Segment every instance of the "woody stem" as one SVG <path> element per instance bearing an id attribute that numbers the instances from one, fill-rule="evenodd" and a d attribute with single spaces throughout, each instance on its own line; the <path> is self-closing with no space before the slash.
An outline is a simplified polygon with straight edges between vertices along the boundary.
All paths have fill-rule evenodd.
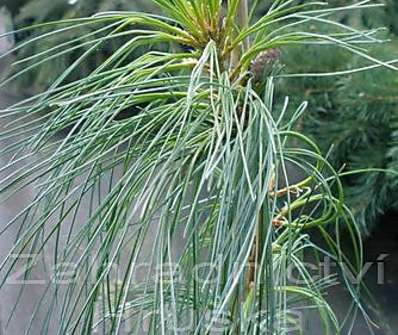
<path id="1" fill-rule="evenodd" d="M 249 19 L 248 0 L 240 0 L 238 9 L 237 14 L 237 24 L 240 29 L 243 29 L 247 27 L 249 23 Z M 249 40 L 250 39 L 246 38 L 243 43 L 242 49 L 240 46 L 239 46 L 235 48 L 232 52 L 232 57 L 231 68 L 235 68 L 239 62 L 239 60 L 241 56 L 243 50 L 247 50 L 249 46 Z"/>

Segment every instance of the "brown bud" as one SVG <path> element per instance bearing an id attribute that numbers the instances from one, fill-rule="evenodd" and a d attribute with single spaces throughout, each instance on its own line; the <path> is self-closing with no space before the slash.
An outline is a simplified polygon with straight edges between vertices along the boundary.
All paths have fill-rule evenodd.
<path id="1" fill-rule="evenodd" d="M 274 218 L 272 221 L 272 225 L 276 228 L 278 228 L 282 226 L 284 222 L 284 221 L 278 218 Z"/>
<path id="2" fill-rule="evenodd" d="M 280 58 L 281 54 L 280 50 L 275 48 L 271 48 L 260 53 L 256 57 L 252 62 L 250 69 L 254 76 L 254 81 L 259 82 L 263 80 L 264 76 L 268 76 L 271 72 L 274 66 Z"/>

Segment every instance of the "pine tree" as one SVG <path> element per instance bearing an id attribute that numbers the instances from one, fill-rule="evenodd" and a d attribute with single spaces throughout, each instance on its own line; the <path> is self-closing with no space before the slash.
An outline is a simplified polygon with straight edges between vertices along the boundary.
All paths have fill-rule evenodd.
<path id="1" fill-rule="evenodd" d="M 321 143 L 324 151 L 329 152 L 335 166 L 341 166 L 346 171 L 370 168 L 398 170 L 398 118 L 396 93 L 398 85 L 396 74 L 386 69 L 377 69 L 372 71 L 350 75 L 338 80 L 334 77 L 310 77 L 285 80 L 280 80 L 281 94 L 292 97 L 299 103 L 304 97 L 309 103 L 310 113 L 306 114 L 299 122 L 301 129 Z M 345 179 L 349 201 L 365 234 L 369 234 L 373 226 L 383 212 L 392 209 L 398 210 L 398 203 L 391 194 L 398 189 L 398 176 L 381 171 L 352 175 Z M 20 10 L 16 18 L 17 26 L 24 26 L 27 22 L 37 24 L 50 20 L 88 16 L 100 11 L 115 10 L 135 10 L 139 9 L 153 12 L 153 6 L 146 0 L 129 1 L 125 0 L 27 0 Z M 347 64 L 360 66 L 360 59 L 348 52 L 330 52 L 328 47 L 317 48 L 301 47 L 284 50 L 280 59 L 287 73 L 310 73 L 323 67 L 325 73 L 341 70 L 347 68 Z M 387 59 L 398 52 L 398 2 L 394 0 L 384 0 L 385 7 L 356 11 L 343 11 L 337 14 L 340 22 L 363 28 L 370 28 L 384 25 L 389 31 L 383 34 L 397 42 L 377 46 L 373 51 Z M 25 76 L 21 86 L 32 88 L 32 82 L 38 91 L 45 88 L 76 58 L 76 54 L 70 52 L 64 57 L 59 57 Z M 118 45 L 110 43 L 106 48 L 101 49 L 74 73 L 70 74 L 70 80 L 85 76 L 100 64 Z M 43 46 L 38 43 L 19 52 L 18 57 L 22 59 L 41 50 Z M 262 15 L 270 8 L 270 2 L 264 1 L 252 15 Z M 58 36 L 46 41 L 46 48 L 55 47 L 61 43 Z M 332 0 L 328 2 L 334 6 L 345 6 L 346 0 Z M 70 40 L 82 34 L 80 30 L 68 32 Z M 26 39 L 32 37 L 27 34 L 19 34 L 21 43 Z M 91 32 L 87 28 L 86 35 Z"/>
<path id="2" fill-rule="evenodd" d="M 95 26 L 101 42 L 108 41 L 108 29 L 112 31 L 111 38 L 118 39 L 129 33 L 128 40 L 91 74 L 72 83 L 61 75 L 46 92 L 9 107 L 3 113 L 3 117 L 16 117 L 21 123 L 29 116 L 35 119 L 22 130 L 25 139 L 6 145 L 2 153 L 16 152 L 3 170 L 11 173 L 0 182 L 0 194 L 5 197 L 21 192 L 29 185 L 37 187 L 34 201 L 4 228 L 3 232 L 17 224 L 18 236 L 0 267 L 0 290 L 19 264 L 16 260 L 28 251 L 33 257 L 25 262 L 24 280 L 31 279 L 30 265 L 41 259 L 42 251 L 55 244 L 54 257 L 47 261 L 45 267 L 54 271 L 41 299 L 37 301 L 31 321 L 41 309 L 47 314 L 41 334 L 90 334 L 98 330 L 105 334 L 119 334 L 126 320 L 132 321 L 133 327 L 129 333 L 139 333 L 143 321 L 148 325 L 145 334 L 178 333 L 189 317 L 189 333 L 202 334 L 218 332 L 220 324 L 224 333 L 255 333 L 286 334 L 293 327 L 303 333 L 301 317 L 296 321 L 293 309 L 317 311 L 324 334 L 345 334 L 344 325 L 352 326 L 362 305 L 352 304 L 341 323 L 328 303 L 326 289 L 335 283 L 335 276 L 317 277 L 307 271 L 303 256 L 309 253 L 319 260 L 325 255 L 338 265 L 353 301 L 360 304 L 361 284 L 350 283 L 348 274 L 356 276 L 361 269 L 362 252 L 356 252 L 352 261 L 344 255 L 340 237 L 350 235 L 353 249 L 362 250 L 350 209 L 345 204 L 339 174 L 321 154 L 317 144 L 293 128 L 305 108 L 299 107 L 289 116 L 287 103 L 282 116 L 277 114 L 274 80 L 280 81 L 278 89 L 289 89 L 279 66 L 284 51 L 299 45 L 323 45 L 333 38 L 335 46 L 346 45 L 353 52 L 363 38 L 374 41 L 359 31 L 345 26 L 346 35 L 337 31 L 344 26 L 329 20 L 313 31 L 301 21 L 307 14 L 314 23 L 325 14 L 325 7 L 318 3 L 315 10 L 289 1 L 276 1 L 273 10 L 258 20 L 246 21 L 246 1 L 233 0 L 225 6 L 218 0 L 156 0 L 167 17 L 133 12 L 104 14 L 89 18 L 50 25 L 40 39 L 44 41 L 56 33 L 69 33 L 65 27 L 81 28 L 86 21 Z M 54 55 L 62 56 L 55 47 L 42 49 L 32 59 L 50 61 Z M 13 120 L 2 137 L 9 140 L 21 135 L 20 124 Z M 140 264 L 147 256 L 151 260 L 142 283 L 135 276 Z M 290 164 L 301 167 L 302 177 L 292 183 L 287 169 Z M 313 229 L 320 232 L 327 248 L 318 246 L 311 239 Z M 127 58 L 143 43 L 152 50 L 132 59 Z M 120 114 L 130 107 L 142 108 L 137 115 L 119 119 Z M 336 232 L 345 225 L 349 234 L 331 234 L 324 228 L 331 225 Z M 60 264 L 74 264 L 73 278 L 64 272 Z M 89 212 L 82 225 L 78 224 L 80 210 L 87 207 Z M 72 39 L 56 47 L 71 51 Z M 79 44 L 86 45 L 85 31 L 80 30 Z M 300 55 L 307 64 L 309 52 L 305 46 Z M 298 270 L 298 281 L 292 280 L 289 269 Z M 334 32 L 321 31 L 324 25 L 332 25 Z M 49 332 L 48 325 L 53 319 L 57 330 Z M 78 71 L 73 62 L 65 73 Z M 99 42 L 88 48 L 96 55 Z M 308 204 L 323 210 L 308 212 Z M 339 13 L 340 9 L 329 8 L 328 13 Z M 148 256 L 143 247 L 148 244 L 151 249 Z M 55 137 L 62 132 L 67 132 L 61 140 Z M 59 291 L 56 283 L 66 284 Z M 296 31 L 289 32 L 296 22 Z"/>

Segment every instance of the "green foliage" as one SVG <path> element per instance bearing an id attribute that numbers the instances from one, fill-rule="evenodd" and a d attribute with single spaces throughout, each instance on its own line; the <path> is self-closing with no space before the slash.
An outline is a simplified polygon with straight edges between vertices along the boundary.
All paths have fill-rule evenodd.
<path id="1" fill-rule="evenodd" d="M 362 284 L 349 282 L 349 274 L 358 274 L 362 263 L 361 240 L 355 220 L 345 202 L 340 173 L 333 168 L 315 143 L 297 129 L 296 123 L 305 114 L 307 103 L 301 103 L 295 108 L 279 97 L 278 87 L 293 82 L 292 73 L 279 73 L 276 49 L 323 46 L 338 48 L 356 55 L 358 63 L 332 69 L 327 76 L 341 70 L 353 75 L 364 66 L 397 68 L 372 56 L 357 45 L 379 43 L 373 31 L 365 32 L 332 21 L 333 14 L 375 7 L 367 1 L 334 9 L 315 2 L 276 1 L 263 17 L 247 22 L 242 9 L 245 1 L 232 0 L 225 5 L 220 0 L 155 0 L 165 16 L 133 12 L 107 12 L 80 19 L 73 19 L 27 28 L 27 33 L 39 29 L 39 37 L 18 46 L 17 50 L 68 37 L 56 46 L 38 49 L 30 56 L 17 62 L 23 68 L 1 84 L 6 84 L 59 58 L 72 57 L 75 61 L 57 77 L 48 90 L 2 111 L 0 118 L 17 117 L 0 136 L 9 140 L 23 133 L 29 136 L 2 149 L 2 154 L 14 153 L 14 159 L 0 170 L 9 174 L 0 183 L 0 193 L 5 199 L 33 184 L 37 190 L 36 198 L 0 232 L 19 224 L 19 235 L 10 253 L 0 264 L 1 287 L 18 264 L 18 256 L 28 253 L 34 256 L 25 263 L 25 279 L 31 278 L 31 268 L 49 246 L 54 246 L 54 256 L 49 268 L 56 269 L 53 277 L 65 283 L 65 288 L 50 283 L 32 318 L 42 309 L 49 312 L 41 333 L 46 333 L 50 322 L 56 320 L 57 334 L 90 334 L 98 330 L 105 334 L 119 334 L 125 322 L 131 321 L 130 334 L 138 334 L 145 322 L 148 334 L 177 333 L 189 318 L 191 322 L 188 333 L 209 334 L 219 323 L 225 326 L 225 333 L 255 334 L 259 333 L 286 334 L 292 325 L 300 328 L 294 312 L 310 309 L 318 311 L 323 334 L 344 334 L 361 311 L 370 326 L 369 318 L 360 302 Z M 338 320 L 327 299 L 326 290 L 337 278 L 314 276 L 305 266 L 304 253 L 318 258 L 327 256 L 341 266 L 342 278 L 354 300 L 346 319 Z M 94 54 L 111 41 L 121 45 L 81 78 L 76 78 Z M 351 237 L 354 256 L 352 261 L 345 256 L 340 240 L 342 235 Z M 135 279 L 142 262 L 150 263 L 141 281 Z M 73 281 L 62 268 L 62 264 L 75 264 Z M 309 235 L 317 230 L 325 246 L 317 246 Z M 77 219 L 83 208 L 88 208 L 89 216 L 82 226 Z M 263 63 L 264 80 L 253 80 L 252 68 L 260 72 Z M 319 71 L 315 62 L 313 71 L 300 73 L 306 77 L 314 77 Z M 296 271 L 300 284 L 290 280 L 288 269 Z M 300 176 L 296 182 L 292 180 L 289 166 Z M 146 255 L 144 245 L 152 246 Z M 309 52 L 302 57 L 314 57 Z"/>
<path id="2" fill-rule="evenodd" d="M 285 81 L 278 92 L 295 98 L 298 105 L 304 99 L 309 101 L 310 109 L 300 122 L 300 129 L 317 141 L 325 152 L 332 149 L 330 158 L 334 165 L 343 168 L 347 171 L 372 168 L 381 170 L 375 172 L 344 178 L 347 200 L 360 223 L 363 234 L 369 235 L 383 212 L 390 210 L 398 210 L 398 202 L 390 195 L 395 193 L 398 183 L 397 174 L 386 173 L 380 169 L 397 170 L 398 153 L 396 140 L 397 98 L 398 83 L 396 74 L 386 69 L 376 69 L 338 78 L 329 76 L 291 79 Z M 361 57 L 345 52 L 331 52 L 330 48 L 315 48 L 304 47 L 285 51 L 284 60 L 288 73 L 313 73 L 321 68 L 323 72 L 343 71 L 348 65 L 358 67 L 364 66 Z M 364 11 L 357 14 L 341 15 L 340 22 L 349 22 L 361 29 L 367 26 L 372 28 L 381 21 L 393 30 L 398 14 L 395 2 L 388 2 L 387 6 L 370 12 Z M 398 56 L 398 39 L 393 34 L 379 33 L 386 38 L 392 38 L 392 42 L 371 47 L 369 51 L 386 60 Z"/>
<path id="3" fill-rule="evenodd" d="M 88 17 L 100 12 L 127 10 L 128 11 L 134 11 L 141 10 L 150 12 L 154 12 L 154 6 L 149 2 L 145 0 L 126 1 L 124 0 L 80 0 L 76 1 L 64 0 L 27 0 L 20 8 L 18 13 L 15 17 L 15 23 L 17 28 L 22 28 L 28 25 L 39 25 L 49 21 L 62 20 L 84 17 Z M 52 82 L 58 78 L 67 67 L 71 65 L 78 56 L 78 52 L 74 53 L 73 52 L 65 54 L 45 63 L 19 80 L 18 86 L 23 89 L 29 88 L 30 93 L 42 91 L 48 88 Z M 67 31 L 61 36 L 55 34 L 45 40 L 37 39 L 35 43 L 30 43 L 30 47 L 18 50 L 17 59 L 25 59 L 40 52 L 45 49 L 55 48 L 60 45 L 66 40 L 76 40 L 80 37 L 86 35 L 88 40 L 93 31 L 91 26 L 83 26 L 78 30 L 71 30 Z M 73 80 L 87 76 L 92 71 L 116 50 L 121 45 L 120 41 L 109 41 L 109 43 L 104 43 L 98 51 L 86 60 L 79 73 L 75 73 L 70 79 Z M 17 35 L 20 45 L 45 31 L 45 30 L 36 29 L 34 33 L 30 31 L 25 31 Z M 70 47 L 77 46 L 78 42 L 70 45 Z M 18 67 L 13 71 L 18 73 Z"/>

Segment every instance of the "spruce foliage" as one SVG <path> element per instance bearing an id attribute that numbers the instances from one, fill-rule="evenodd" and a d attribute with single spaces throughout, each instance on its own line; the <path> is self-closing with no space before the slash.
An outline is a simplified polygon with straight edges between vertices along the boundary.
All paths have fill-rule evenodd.
<path id="1" fill-rule="evenodd" d="M 324 152 L 330 151 L 330 158 L 335 167 L 341 167 L 345 172 L 372 168 L 373 172 L 350 175 L 343 179 L 346 190 L 347 199 L 360 225 L 364 235 L 369 235 L 385 211 L 398 210 L 398 201 L 394 195 L 398 190 L 398 177 L 396 173 L 398 166 L 397 120 L 398 116 L 398 78 L 394 72 L 380 68 L 353 74 L 339 78 L 333 77 L 308 77 L 285 80 L 281 86 L 281 93 L 296 98 L 298 103 L 304 99 L 309 101 L 309 112 L 299 121 L 300 129 L 319 142 Z M 360 67 L 364 65 L 359 56 L 342 51 L 334 53 L 326 47 L 316 49 L 306 46 L 284 53 L 284 60 L 288 73 L 312 73 L 321 68 L 325 73 L 333 71 L 342 71 L 347 65 Z M 371 29 L 382 24 L 390 29 L 377 33 L 387 40 L 391 39 L 391 43 L 384 43 L 370 48 L 370 52 L 385 60 L 398 57 L 398 40 L 397 36 L 398 6 L 395 1 L 387 1 L 386 6 L 370 12 L 366 11 L 341 15 L 340 22 L 348 22 L 360 29 Z"/>

